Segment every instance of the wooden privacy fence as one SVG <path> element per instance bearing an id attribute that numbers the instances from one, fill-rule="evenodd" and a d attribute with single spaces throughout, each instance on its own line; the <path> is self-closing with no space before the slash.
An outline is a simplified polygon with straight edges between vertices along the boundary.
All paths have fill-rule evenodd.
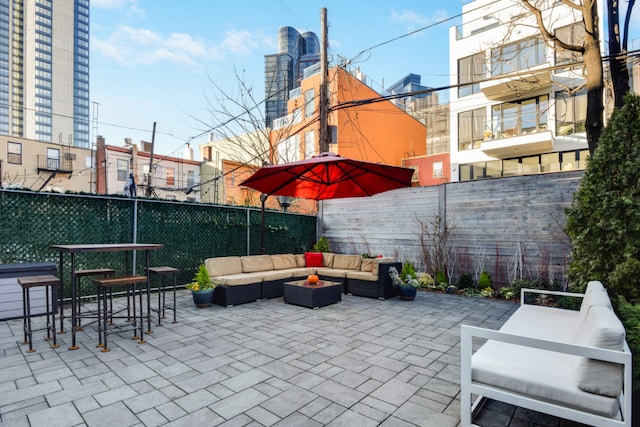
<path id="1" fill-rule="evenodd" d="M 433 250 L 434 244 L 423 233 L 437 216 L 447 222 L 450 230 L 448 245 L 451 254 L 448 258 L 446 272 L 453 281 L 464 273 L 471 273 L 476 279 L 485 268 L 496 286 L 504 286 L 519 278 L 537 279 L 565 286 L 570 253 L 570 241 L 564 230 L 566 208 L 570 206 L 583 172 L 576 171 L 476 181 L 449 183 L 432 187 L 418 187 L 396 190 L 367 198 L 327 200 L 320 204 L 319 223 L 320 235 L 328 238 L 333 252 L 380 254 L 414 262 L 419 270 L 426 270 L 423 252 Z M 425 237 L 426 249 L 423 249 L 421 237 Z"/>

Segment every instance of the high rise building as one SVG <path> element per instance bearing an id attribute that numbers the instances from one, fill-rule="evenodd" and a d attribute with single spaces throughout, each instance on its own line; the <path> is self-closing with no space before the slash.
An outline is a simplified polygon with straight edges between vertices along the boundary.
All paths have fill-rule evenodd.
<path id="1" fill-rule="evenodd" d="M 304 69 L 319 62 L 320 43 L 316 34 L 312 32 L 299 33 L 294 27 L 280 27 L 279 32 L 279 53 L 265 55 L 265 125 L 271 128 L 273 120 L 287 114 L 287 102 L 289 98 L 289 91 L 298 87 Z"/>
<path id="2" fill-rule="evenodd" d="M 89 0 L 0 0 L 0 134 L 40 141 L 58 143 L 76 147 L 90 148 L 89 91 Z"/>

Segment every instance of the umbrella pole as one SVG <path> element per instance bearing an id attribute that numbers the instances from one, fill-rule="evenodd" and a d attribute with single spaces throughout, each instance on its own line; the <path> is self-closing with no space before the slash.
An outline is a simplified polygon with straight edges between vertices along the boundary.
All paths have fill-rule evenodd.
<path id="1" fill-rule="evenodd" d="M 269 196 L 265 194 L 261 194 L 260 198 L 261 204 L 261 252 L 263 255 L 266 253 L 265 234 L 265 204 L 266 200 Z"/>

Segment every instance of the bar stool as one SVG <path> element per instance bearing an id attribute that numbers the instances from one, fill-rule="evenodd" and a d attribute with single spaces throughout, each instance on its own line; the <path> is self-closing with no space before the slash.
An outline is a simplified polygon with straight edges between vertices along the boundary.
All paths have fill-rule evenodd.
<path id="1" fill-rule="evenodd" d="M 141 344 L 147 342 L 144 340 L 143 319 L 144 309 L 142 299 L 142 292 L 141 285 L 147 283 L 147 276 L 124 276 L 122 277 L 114 277 L 94 279 L 92 283 L 96 286 L 98 297 L 98 326 L 99 340 L 98 347 L 103 347 L 101 351 L 106 352 L 110 351 L 108 346 L 107 337 L 110 333 L 107 321 L 115 319 L 131 319 L 129 303 L 131 295 L 133 314 L 131 324 L 114 324 L 111 321 L 112 329 L 117 329 L 117 332 L 123 332 L 127 330 L 133 330 L 134 332 L 132 339 L 138 339 Z M 127 307 L 117 311 L 107 308 L 107 295 L 115 287 L 124 287 L 125 287 L 127 295 Z M 139 297 L 140 315 L 137 315 L 136 300 L 136 293 Z M 117 314 L 127 309 L 127 316 L 117 316 Z M 140 336 L 135 334 L 139 328 Z M 141 322 L 138 326 L 138 320 Z"/>
<path id="2" fill-rule="evenodd" d="M 83 330 L 83 327 L 81 323 L 83 316 L 81 310 L 81 301 L 80 292 L 81 288 L 80 285 L 82 277 L 98 276 L 109 277 L 113 277 L 115 274 L 115 269 L 103 268 L 99 269 L 93 269 L 79 270 L 75 271 L 76 285 L 76 289 L 78 293 L 77 302 L 77 315 L 78 319 L 77 330 Z M 98 319 L 98 310 L 92 311 L 84 315 L 84 318 L 93 318 Z M 112 302 L 112 292 L 109 295 L 110 306 L 111 310 L 113 309 Z M 92 324 L 93 322 L 86 324 L 88 325 Z"/>
<path id="3" fill-rule="evenodd" d="M 157 279 L 158 299 L 157 309 L 151 308 L 149 309 L 158 313 L 158 321 L 157 326 L 162 326 L 161 319 L 166 319 L 165 310 L 173 310 L 173 319 L 172 323 L 177 323 L 176 316 L 176 286 L 177 274 L 181 272 L 179 269 L 166 266 L 160 267 L 152 267 L 148 269 L 149 273 L 156 275 Z M 166 305 L 166 283 L 163 283 L 163 277 L 168 276 L 173 275 L 173 305 Z"/>
<path id="4" fill-rule="evenodd" d="M 56 340 L 55 321 L 55 313 L 52 302 L 50 307 L 49 288 L 51 288 L 51 301 L 57 300 L 58 289 L 60 282 L 59 278 L 52 275 L 43 275 L 41 276 L 30 276 L 18 278 L 18 284 L 21 286 L 23 294 L 23 318 L 24 340 L 23 344 L 29 344 L 28 354 L 37 351 L 33 348 L 32 341 L 32 332 L 38 330 L 47 330 L 47 335 L 46 340 L 51 340 L 51 334 L 53 337 L 53 343 L 49 348 L 55 348 L 59 347 Z M 46 327 L 33 329 L 31 323 L 31 312 L 30 289 L 36 287 L 45 287 L 46 310 Z"/>

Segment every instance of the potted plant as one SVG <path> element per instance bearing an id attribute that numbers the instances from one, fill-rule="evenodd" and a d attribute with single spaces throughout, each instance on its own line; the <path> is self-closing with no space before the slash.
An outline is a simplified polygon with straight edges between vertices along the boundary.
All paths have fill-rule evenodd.
<path id="1" fill-rule="evenodd" d="M 404 261 L 400 274 L 395 267 L 389 267 L 389 275 L 394 286 L 398 286 L 400 289 L 400 296 L 402 300 L 407 300 L 409 301 L 414 299 L 417 293 L 417 289 L 420 285 L 414 265 L 408 261 Z"/>
<path id="2" fill-rule="evenodd" d="M 193 282 L 184 287 L 192 291 L 192 296 L 196 307 L 201 308 L 207 307 L 211 305 L 213 301 L 213 295 L 216 285 L 211 281 L 210 276 L 204 264 L 201 263 L 197 272 L 193 279 Z"/>

